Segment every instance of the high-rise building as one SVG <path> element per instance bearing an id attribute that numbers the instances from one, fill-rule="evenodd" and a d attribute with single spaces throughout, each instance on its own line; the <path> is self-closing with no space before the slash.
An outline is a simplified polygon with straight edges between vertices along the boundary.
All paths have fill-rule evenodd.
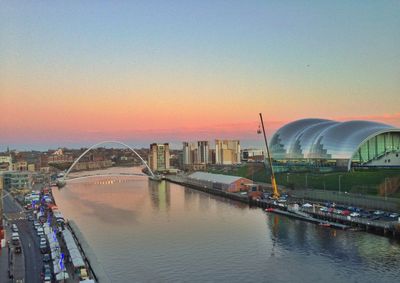
<path id="1" fill-rule="evenodd" d="M 183 142 L 183 165 L 184 169 L 189 170 L 198 170 L 205 169 L 207 164 L 209 163 L 209 141 L 199 141 L 197 142 Z"/>
<path id="2" fill-rule="evenodd" d="M 197 150 L 197 162 L 201 164 L 208 164 L 209 162 L 209 142 L 207 141 L 198 141 L 197 144 L 198 145 Z"/>
<path id="3" fill-rule="evenodd" d="M 170 166 L 170 158 L 169 145 L 168 143 L 160 144 L 154 143 L 150 145 L 150 150 L 148 159 L 149 167 L 154 171 L 165 171 L 169 170 Z"/>
<path id="4" fill-rule="evenodd" d="M 238 140 L 215 140 L 215 164 L 224 165 L 239 164 L 240 162 L 240 141 Z"/>

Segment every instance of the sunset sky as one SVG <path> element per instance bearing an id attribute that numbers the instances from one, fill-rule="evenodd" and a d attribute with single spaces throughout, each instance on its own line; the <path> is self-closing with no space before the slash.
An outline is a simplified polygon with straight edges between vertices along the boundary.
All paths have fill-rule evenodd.
<path id="1" fill-rule="evenodd" d="M 256 134 L 258 123 L 258 113 L 262 111 L 270 135 L 286 122 L 307 117 L 316 117 L 340 120 L 363 119 L 380 121 L 400 128 L 400 1 L 213 1 L 55 1 L 0 1 L 0 151 L 8 147 L 22 149 L 88 145 L 106 139 L 126 141 L 135 146 L 145 146 L 152 141 L 177 143 L 184 140 L 235 138 L 249 144 L 260 139 Z"/>

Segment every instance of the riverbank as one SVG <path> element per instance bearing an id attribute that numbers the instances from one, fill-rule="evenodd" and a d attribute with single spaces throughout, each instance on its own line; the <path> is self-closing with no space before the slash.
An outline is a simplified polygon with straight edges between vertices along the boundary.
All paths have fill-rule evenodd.
<path id="1" fill-rule="evenodd" d="M 98 260 L 95 254 L 77 225 L 73 220 L 69 220 L 67 225 L 75 239 L 82 254 L 84 259 L 88 266 L 91 273 L 97 282 L 111 282 L 111 281 L 106 274 L 102 266 Z"/>
<path id="2" fill-rule="evenodd" d="M 314 222 L 322 223 L 327 221 L 331 223 L 338 223 L 340 227 L 351 227 L 356 230 L 368 232 L 394 238 L 400 239 L 400 224 L 394 221 L 389 223 L 370 219 L 363 219 L 346 216 L 336 215 L 329 213 L 325 213 L 318 211 L 316 211 L 314 207 L 311 211 L 309 208 L 306 212 L 311 215 L 313 219 L 318 219 Z M 271 200 L 261 199 L 252 199 L 245 195 L 227 192 L 210 187 L 207 182 L 194 181 L 184 177 L 185 176 L 168 175 L 164 179 L 170 182 L 189 187 L 201 191 L 246 203 L 250 206 L 256 206 L 265 209 L 272 208 L 287 211 L 288 207 L 288 204 L 309 201 L 306 199 L 302 199 L 292 198 L 287 204 L 277 203 Z M 287 215 L 288 216 L 302 220 L 308 221 L 309 220 L 293 213 Z"/>
<path id="3" fill-rule="evenodd" d="M 67 250 L 69 254 L 69 262 L 65 264 L 67 266 L 71 265 L 71 267 L 67 269 L 72 276 L 68 279 L 74 282 L 79 282 L 84 279 L 94 278 L 96 282 L 111 282 L 101 273 L 101 269 L 97 265 L 98 262 L 93 253 L 90 247 L 83 236 L 78 227 L 72 220 L 68 220 L 70 221 L 65 221 L 64 229 L 60 235 L 63 240 L 61 244 L 63 249 Z M 68 249 L 72 247 L 72 250 L 80 249 L 79 250 L 78 260 L 75 254 L 73 259 L 72 256 L 71 251 Z M 82 278 L 82 274 L 75 274 L 76 272 L 75 268 L 78 268 L 79 272 L 82 272 L 81 268 L 87 268 L 87 272 L 84 272 L 84 278 Z M 70 239 L 72 234 L 74 244 L 68 241 L 69 245 L 67 243 L 66 234 L 64 233 L 69 233 L 70 231 L 70 235 L 68 238 Z M 79 262 L 79 260 L 83 260 L 83 263 L 79 264 L 79 267 L 75 267 L 75 261 Z M 52 193 L 53 202 L 56 206 L 56 201 Z M 57 207 L 57 211 L 62 215 L 61 211 Z"/>

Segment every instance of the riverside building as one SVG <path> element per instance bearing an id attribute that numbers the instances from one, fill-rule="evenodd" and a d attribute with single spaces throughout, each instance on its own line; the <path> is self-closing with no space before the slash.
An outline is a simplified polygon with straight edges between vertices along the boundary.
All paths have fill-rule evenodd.
<path id="1" fill-rule="evenodd" d="M 168 143 L 160 144 L 154 143 L 150 145 L 150 150 L 148 158 L 148 164 L 152 171 L 156 171 L 161 172 L 168 171 L 170 168 L 170 154 L 169 145 Z"/>
<path id="2" fill-rule="evenodd" d="M 271 154 L 275 164 L 287 167 L 299 167 L 303 166 L 336 169 L 345 169 L 349 170 L 353 167 L 362 167 L 366 168 L 375 167 L 379 167 L 400 168 L 400 129 L 394 127 L 389 125 L 370 121 L 353 121 L 341 122 L 323 119 L 302 119 L 287 124 L 280 128 L 273 136 L 270 142 Z"/>
<path id="3" fill-rule="evenodd" d="M 240 152 L 240 141 L 238 140 L 215 140 L 215 164 L 220 165 L 226 165 L 239 164 L 241 163 Z"/>
<path id="4" fill-rule="evenodd" d="M 185 170 L 202 170 L 206 169 L 207 163 L 208 165 L 210 161 L 209 156 L 209 141 L 198 141 L 196 142 L 183 142 L 183 166 Z"/>

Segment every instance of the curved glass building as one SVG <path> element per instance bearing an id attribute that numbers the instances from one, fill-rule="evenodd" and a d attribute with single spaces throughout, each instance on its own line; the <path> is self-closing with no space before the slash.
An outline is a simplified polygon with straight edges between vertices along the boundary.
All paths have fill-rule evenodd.
<path id="1" fill-rule="evenodd" d="M 284 163 L 301 164 L 310 164 L 318 166 L 346 167 L 349 171 L 352 166 L 375 167 L 400 167 L 400 129 L 382 123 L 367 121 L 353 121 L 341 122 L 323 119 L 302 119 L 287 124 L 280 128 L 273 136 L 270 142 L 271 154 L 273 159 Z"/>

